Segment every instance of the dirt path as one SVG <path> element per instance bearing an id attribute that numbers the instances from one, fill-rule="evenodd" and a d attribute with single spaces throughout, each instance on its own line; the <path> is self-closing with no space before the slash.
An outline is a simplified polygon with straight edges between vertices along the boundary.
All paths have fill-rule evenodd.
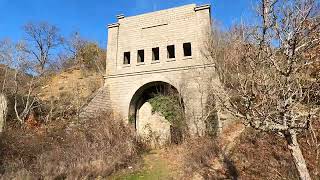
<path id="1" fill-rule="evenodd" d="M 152 180 L 183 179 L 183 154 L 174 154 L 184 152 L 183 147 L 181 146 L 175 146 L 168 149 L 153 150 L 143 155 L 142 161 L 135 167 L 129 167 L 125 170 L 112 177 L 111 179 L 120 180 Z M 235 145 L 234 139 L 240 135 L 244 129 L 243 125 L 235 123 L 231 125 L 223 131 L 219 138 L 221 142 L 226 153 Z M 212 168 L 217 169 L 223 168 L 221 157 L 217 157 L 217 158 L 213 160 Z M 191 179 L 202 179 L 201 177 L 197 178 L 195 176 Z"/>
<path id="2" fill-rule="evenodd" d="M 153 150 L 143 155 L 143 162 L 137 167 L 131 169 L 131 167 L 112 178 L 110 179 L 121 180 L 152 180 L 173 179 L 172 173 L 172 169 L 170 169 L 170 165 L 169 161 L 165 158 L 164 157 L 165 150 Z"/>

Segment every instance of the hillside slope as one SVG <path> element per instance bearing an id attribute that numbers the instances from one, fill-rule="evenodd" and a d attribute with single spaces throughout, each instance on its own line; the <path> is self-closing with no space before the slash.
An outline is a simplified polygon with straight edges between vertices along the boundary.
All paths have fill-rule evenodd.
<path id="1" fill-rule="evenodd" d="M 57 75 L 53 75 L 47 79 L 39 90 L 39 96 L 42 101 L 58 101 L 72 104 L 76 106 L 81 106 L 86 100 L 88 98 L 103 85 L 103 76 L 97 72 L 89 71 L 85 71 L 77 69 L 70 69 L 72 70 L 65 71 Z"/>

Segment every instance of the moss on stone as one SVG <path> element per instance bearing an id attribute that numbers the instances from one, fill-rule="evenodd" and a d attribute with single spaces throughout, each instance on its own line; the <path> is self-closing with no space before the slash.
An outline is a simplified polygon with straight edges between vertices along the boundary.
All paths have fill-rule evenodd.
<path id="1" fill-rule="evenodd" d="M 164 115 L 165 119 L 169 121 L 172 125 L 173 126 L 177 127 L 181 127 L 183 124 L 184 119 L 183 112 L 184 114 L 183 107 L 179 101 L 179 97 L 175 96 L 165 95 L 157 94 L 159 95 L 156 95 L 152 98 L 148 100 L 152 107 L 152 112 L 159 112 L 163 117 Z"/>

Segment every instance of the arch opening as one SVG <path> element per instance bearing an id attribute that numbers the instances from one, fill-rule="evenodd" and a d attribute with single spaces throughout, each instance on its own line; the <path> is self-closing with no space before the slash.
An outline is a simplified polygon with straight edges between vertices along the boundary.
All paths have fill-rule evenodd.
<path id="1" fill-rule="evenodd" d="M 176 88 L 172 85 L 168 83 L 161 81 L 156 81 L 145 84 L 136 91 L 131 100 L 129 107 L 129 119 L 130 123 L 134 124 L 136 130 L 138 131 L 142 124 L 145 123 L 146 119 L 147 118 L 150 118 L 150 121 L 152 121 L 150 117 L 140 117 L 144 115 L 144 113 L 146 105 L 150 99 L 154 98 L 157 96 L 161 95 L 168 96 L 177 97 L 183 114 L 184 115 L 185 108 L 184 107 L 184 103 L 182 97 Z M 168 132 L 170 135 L 170 143 L 174 143 L 177 144 L 181 142 L 182 140 L 182 131 L 173 125 L 167 120 L 167 121 L 170 125 Z M 161 124 L 160 123 L 159 128 L 161 128 Z M 155 120 L 159 121 L 159 118 Z M 149 121 L 148 119 L 146 120 Z"/>

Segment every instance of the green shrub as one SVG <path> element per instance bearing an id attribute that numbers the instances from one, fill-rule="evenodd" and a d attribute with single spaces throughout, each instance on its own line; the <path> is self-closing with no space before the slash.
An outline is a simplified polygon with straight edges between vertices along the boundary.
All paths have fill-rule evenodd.
<path id="1" fill-rule="evenodd" d="M 162 95 L 158 94 L 159 95 L 156 95 L 152 98 L 148 100 L 152 107 L 152 111 L 154 112 L 158 112 L 164 116 L 166 120 L 167 120 L 175 127 L 182 127 L 184 124 L 184 109 L 182 105 L 182 103 L 180 103 L 179 97 L 175 96 L 166 95 Z"/>
<path id="2" fill-rule="evenodd" d="M 128 120 L 130 124 L 134 124 L 135 122 L 135 116 L 134 115 L 130 115 L 128 119 Z"/>

